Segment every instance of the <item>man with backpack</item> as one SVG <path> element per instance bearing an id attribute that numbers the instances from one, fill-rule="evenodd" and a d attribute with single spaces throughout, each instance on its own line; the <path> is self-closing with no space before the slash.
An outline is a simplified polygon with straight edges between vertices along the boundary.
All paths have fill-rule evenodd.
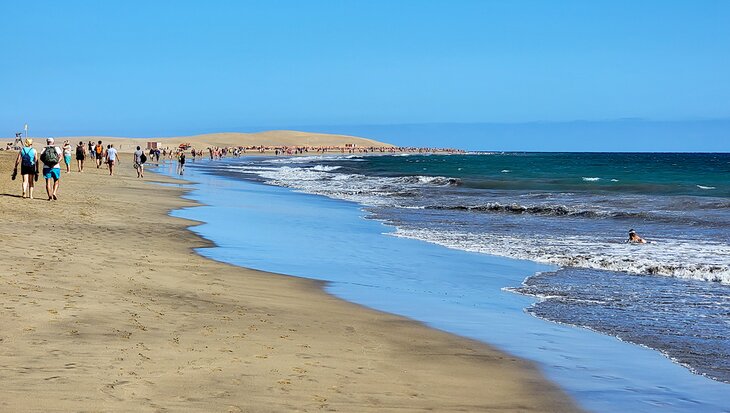
<path id="1" fill-rule="evenodd" d="M 101 165 L 104 157 L 104 148 L 100 139 L 94 149 L 97 166 L 99 169 Z"/>
<path id="2" fill-rule="evenodd" d="M 24 142 L 24 147 L 22 147 L 16 159 L 14 170 L 11 176 L 13 180 L 16 178 L 18 170 L 19 163 L 21 167 L 22 185 L 22 197 L 33 199 L 34 182 L 38 180 L 38 153 L 32 146 L 32 138 L 26 138 Z"/>
<path id="3" fill-rule="evenodd" d="M 48 196 L 48 200 L 57 200 L 57 194 L 61 172 L 60 165 L 61 156 L 63 152 L 58 146 L 54 146 L 54 138 L 47 138 L 47 145 L 40 157 L 40 160 L 44 163 L 43 172 L 44 177 L 46 180 L 46 188 Z"/>
<path id="4" fill-rule="evenodd" d="M 144 163 L 146 162 L 147 158 L 143 151 L 142 151 L 140 146 L 137 146 L 136 150 L 134 153 L 134 166 L 137 172 L 137 178 L 144 178 Z"/>

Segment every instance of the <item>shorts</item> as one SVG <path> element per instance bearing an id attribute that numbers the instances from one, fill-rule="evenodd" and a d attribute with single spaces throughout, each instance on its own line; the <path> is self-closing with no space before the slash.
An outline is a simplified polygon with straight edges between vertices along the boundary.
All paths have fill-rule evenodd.
<path id="1" fill-rule="evenodd" d="M 76 156 L 76 160 L 79 161 L 83 161 L 85 159 L 85 155 L 83 154 L 79 154 Z"/>
<path id="2" fill-rule="evenodd" d="M 114 166 L 115 164 L 115 160 L 108 160 L 107 162 L 110 166 Z"/>
<path id="3" fill-rule="evenodd" d="M 60 167 L 58 168 L 48 168 L 44 167 L 43 170 L 43 174 L 44 178 L 48 179 L 52 179 L 56 181 L 60 179 L 61 171 Z"/>
<path id="4" fill-rule="evenodd" d="M 21 175 L 36 175 L 36 169 L 35 165 L 22 165 L 21 163 Z"/>
<path id="5" fill-rule="evenodd" d="M 64 155 L 64 160 L 66 165 L 70 165 L 71 161 L 71 155 Z"/>
<path id="6" fill-rule="evenodd" d="M 134 166 L 135 169 L 141 169 L 143 166 L 143 164 L 139 163 L 135 163 Z"/>

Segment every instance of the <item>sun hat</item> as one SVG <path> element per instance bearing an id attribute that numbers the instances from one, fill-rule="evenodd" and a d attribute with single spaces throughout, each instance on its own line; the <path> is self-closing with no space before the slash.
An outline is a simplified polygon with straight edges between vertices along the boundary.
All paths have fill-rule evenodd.
<path id="1" fill-rule="evenodd" d="M 24 142 L 25 142 L 25 146 L 30 147 L 32 144 L 33 143 L 33 139 L 31 138 L 26 138 Z"/>

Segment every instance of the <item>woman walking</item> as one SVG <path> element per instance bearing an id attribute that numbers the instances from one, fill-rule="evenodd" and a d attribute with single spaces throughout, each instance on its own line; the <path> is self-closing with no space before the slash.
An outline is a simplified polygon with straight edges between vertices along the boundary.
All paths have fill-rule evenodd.
<path id="1" fill-rule="evenodd" d="M 71 145 L 69 140 L 65 140 L 62 148 L 63 150 L 64 162 L 66 166 L 66 173 L 70 173 L 71 154 L 72 152 Z"/>
<path id="2" fill-rule="evenodd" d="M 86 150 L 83 142 L 79 142 L 78 146 L 76 148 L 76 158 L 77 162 L 78 172 L 83 172 L 84 162 L 86 155 Z"/>
<path id="3" fill-rule="evenodd" d="M 20 163 L 21 168 L 22 184 L 22 197 L 33 199 L 34 182 L 38 180 L 38 153 L 32 146 L 32 138 L 26 138 L 24 142 L 24 147 L 19 151 L 12 176 L 13 181 L 17 175 L 18 166 Z"/>

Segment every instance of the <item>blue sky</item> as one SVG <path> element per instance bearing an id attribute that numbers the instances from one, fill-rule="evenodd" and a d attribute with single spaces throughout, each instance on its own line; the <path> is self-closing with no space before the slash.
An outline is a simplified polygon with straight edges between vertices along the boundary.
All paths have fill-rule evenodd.
<path id="1" fill-rule="evenodd" d="M 730 2 L 724 1 L 305 1 L 0 1 L 0 92 L 0 136 L 9 136 L 27 121 L 36 135 L 94 134 L 148 136 L 315 125 L 346 125 L 485 122 L 493 123 L 558 122 L 628 118 L 675 121 L 730 118 Z M 451 139 L 444 142 L 476 148 L 484 145 L 476 138 Z M 688 141 L 686 150 L 697 149 Z"/>

